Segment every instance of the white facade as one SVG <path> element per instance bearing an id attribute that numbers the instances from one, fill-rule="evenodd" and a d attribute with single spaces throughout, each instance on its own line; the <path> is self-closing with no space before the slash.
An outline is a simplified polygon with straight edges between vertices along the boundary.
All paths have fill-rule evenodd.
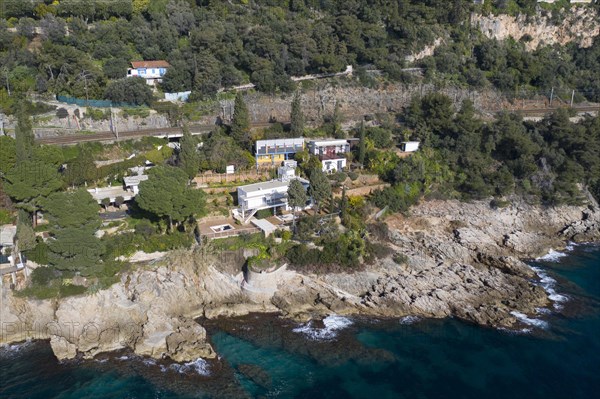
<path id="1" fill-rule="evenodd" d="M 165 74 L 170 66 L 166 61 L 158 60 L 160 61 L 136 61 L 131 63 L 132 67 L 128 69 L 127 73 L 127 77 L 140 77 L 145 79 L 147 84 L 154 86 L 158 84 L 158 83 L 162 83 L 162 79 Z"/>
<path id="2" fill-rule="evenodd" d="M 350 152 L 350 143 L 346 140 L 314 140 L 309 142 L 308 146 L 310 154 L 317 156 L 321 160 L 323 172 L 332 173 L 344 169 L 347 164 L 346 154 Z"/>
<path id="3" fill-rule="evenodd" d="M 405 152 L 415 152 L 419 149 L 420 143 L 420 142 L 413 141 L 410 141 L 406 142 L 402 142 L 401 145 L 401 150 Z"/>
<path id="4" fill-rule="evenodd" d="M 333 173 L 337 171 L 343 170 L 346 166 L 347 164 L 347 160 L 344 156 L 340 158 L 329 159 L 325 159 L 321 161 L 322 165 L 322 168 L 323 172 L 329 173 Z"/>
<path id="5" fill-rule="evenodd" d="M 237 191 L 239 207 L 243 218 L 246 218 L 246 214 L 252 214 L 259 210 L 282 207 L 286 210 L 289 210 L 287 193 L 289 185 L 293 179 L 287 180 L 275 180 L 238 187 Z M 298 178 L 305 188 L 308 188 L 309 182 L 304 179 Z"/>

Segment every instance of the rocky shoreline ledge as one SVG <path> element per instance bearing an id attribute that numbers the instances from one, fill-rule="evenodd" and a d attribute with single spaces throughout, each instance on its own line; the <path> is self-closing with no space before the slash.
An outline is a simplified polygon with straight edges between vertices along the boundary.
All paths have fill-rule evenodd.
<path id="1" fill-rule="evenodd" d="M 562 248 L 570 242 L 598 241 L 600 237 L 600 210 L 595 200 L 580 206 L 542 207 L 514 199 L 511 205 L 501 208 L 491 208 L 488 202 L 429 201 L 411 209 L 410 217 L 395 215 L 385 220 L 389 227 L 389 244 L 396 253 L 404 254 L 409 261 L 400 265 L 388 257 L 363 271 L 349 274 L 304 275 L 283 267 L 272 273 L 250 277 L 207 246 L 189 251 L 176 251 L 155 263 L 123 275 L 120 283 L 93 295 L 42 301 L 16 297 L 5 287 L 1 293 L 0 314 L 0 343 L 20 342 L 29 339 L 47 339 L 59 360 L 78 357 L 91 358 L 103 352 L 128 349 L 139 355 L 182 362 L 218 356 L 207 341 L 207 332 L 196 319 L 246 315 L 253 312 L 272 313 L 303 321 L 332 314 L 389 317 L 417 316 L 433 318 L 455 317 L 484 326 L 514 328 L 520 324 L 516 314 L 534 315 L 537 309 L 552 305 L 548 295 L 536 282 L 536 272 L 521 260 L 541 256 L 553 248 Z"/>

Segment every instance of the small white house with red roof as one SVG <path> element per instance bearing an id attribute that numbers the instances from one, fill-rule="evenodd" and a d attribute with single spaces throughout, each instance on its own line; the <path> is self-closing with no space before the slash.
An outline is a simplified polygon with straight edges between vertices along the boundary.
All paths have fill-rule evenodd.
<path id="1" fill-rule="evenodd" d="M 163 77 L 170 66 L 168 62 L 164 60 L 157 60 L 153 61 L 134 61 L 130 63 L 132 67 L 128 69 L 127 77 L 140 77 L 145 79 L 148 85 L 155 86 L 159 83 L 161 83 Z"/>

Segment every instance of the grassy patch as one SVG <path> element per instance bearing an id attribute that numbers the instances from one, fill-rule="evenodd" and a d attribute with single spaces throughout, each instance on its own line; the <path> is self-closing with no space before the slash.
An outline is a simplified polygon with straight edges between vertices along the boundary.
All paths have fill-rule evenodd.
<path id="1" fill-rule="evenodd" d="M 13 223 L 14 217 L 13 213 L 8 210 L 4 209 L 0 209 L 0 225 L 9 224 Z"/>

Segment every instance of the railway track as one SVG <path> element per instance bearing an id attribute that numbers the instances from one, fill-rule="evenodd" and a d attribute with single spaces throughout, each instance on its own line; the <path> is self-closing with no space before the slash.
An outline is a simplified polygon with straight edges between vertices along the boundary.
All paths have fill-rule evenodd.
<path id="1" fill-rule="evenodd" d="M 148 136 L 163 137 L 182 134 L 182 128 L 177 127 L 173 128 L 146 129 L 140 130 L 118 132 L 118 139 L 112 132 L 108 131 L 89 134 L 60 136 L 37 138 L 35 141 L 41 144 L 68 145 L 89 142 L 99 142 L 120 141 L 139 138 Z M 491 110 L 492 113 L 509 112 L 518 112 L 525 116 L 542 116 L 555 111 L 560 108 L 569 108 L 567 107 L 548 107 L 546 108 L 514 109 L 505 109 Z M 191 133 L 196 135 L 208 133 L 214 129 L 215 125 L 196 125 L 190 127 Z M 595 112 L 600 113 L 600 106 L 580 106 L 572 108 L 578 113 Z M 252 129 L 266 128 L 272 125 L 271 123 L 258 123 L 252 125 Z"/>
<path id="2" fill-rule="evenodd" d="M 40 144 L 67 145 L 88 142 L 121 141 L 149 136 L 164 137 L 183 134 L 182 128 L 178 127 L 168 128 L 148 129 L 129 131 L 123 131 L 118 133 L 118 139 L 111 131 L 107 131 L 89 134 L 56 136 L 50 137 L 36 138 L 36 142 Z M 197 125 L 189 127 L 191 133 L 195 135 L 208 133 L 214 129 L 216 125 Z M 252 129 L 269 127 L 271 123 L 261 123 L 252 125 Z"/>

